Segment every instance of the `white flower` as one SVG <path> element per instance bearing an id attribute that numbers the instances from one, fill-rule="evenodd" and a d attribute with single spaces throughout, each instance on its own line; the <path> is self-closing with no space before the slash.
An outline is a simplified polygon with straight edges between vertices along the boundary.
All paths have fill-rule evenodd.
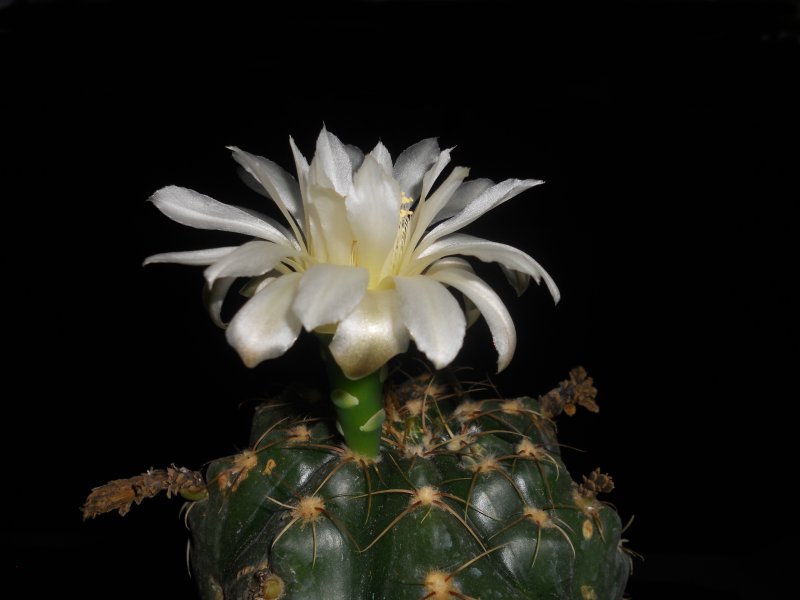
<path id="1" fill-rule="evenodd" d="M 275 201 L 290 228 L 249 210 L 226 205 L 189 189 L 171 186 L 158 190 L 150 199 L 169 218 L 192 227 L 241 233 L 256 238 L 239 246 L 152 255 L 145 261 L 206 265 L 210 313 L 219 325 L 222 300 L 237 277 L 251 277 L 253 296 L 235 315 L 227 328 L 227 338 L 248 367 L 281 355 L 292 346 L 302 329 L 334 333 L 329 349 L 348 378 L 364 377 L 407 348 L 411 338 L 438 369 L 449 364 L 460 350 L 467 324 L 481 313 L 488 323 L 498 355 L 498 371 L 506 367 L 513 355 L 517 339 L 512 319 L 499 297 L 458 254 L 499 263 L 519 294 L 526 288 L 530 277 L 545 281 L 556 302 L 560 296 L 554 282 L 533 258 L 513 247 L 456 232 L 499 204 L 542 181 L 510 179 L 496 184 L 486 179 L 465 181 L 469 169 L 457 166 L 433 189 L 450 159 L 450 150 L 440 151 L 436 139 L 426 139 L 408 148 L 393 161 L 381 142 L 367 155 L 322 128 L 310 166 L 290 137 L 298 180 L 267 159 L 231 147 L 234 157 L 260 192 Z M 467 315 L 447 286 L 464 295 Z"/>

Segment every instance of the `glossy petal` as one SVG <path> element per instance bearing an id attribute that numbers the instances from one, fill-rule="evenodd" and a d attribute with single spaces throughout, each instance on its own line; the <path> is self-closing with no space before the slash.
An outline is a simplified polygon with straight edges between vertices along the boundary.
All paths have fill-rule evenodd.
<path id="1" fill-rule="evenodd" d="M 427 200 L 420 201 L 414 214 L 412 222 L 413 232 L 408 248 L 414 248 L 423 236 L 426 230 L 439 212 L 450 199 L 457 190 L 463 181 L 469 174 L 469 169 L 462 167 L 456 167 L 445 180 Z"/>
<path id="2" fill-rule="evenodd" d="M 392 161 L 391 156 L 387 148 L 380 142 L 378 143 L 369 154 L 383 169 L 388 177 L 392 177 L 393 173 Z"/>
<path id="3" fill-rule="evenodd" d="M 498 263 L 501 269 L 508 282 L 514 289 L 517 295 L 520 296 L 526 291 L 530 283 L 530 275 L 510 268 L 501 263 Z"/>
<path id="4" fill-rule="evenodd" d="M 149 256 L 143 261 L 143 266 L 156 263 L 171 263 L 195 266 L 203 266 L 210 265 L 226 256 L 238 248 L 236 247 L 223 247 L 191 251 L 161 253 Z"/>
<path id="5" fill-rule="evenodd" d="M 326 187 L 334 190 L 341 196 L 345 196 L 349 193 L 352 180 L 352 162 L 344 144 L 334 135 L 323 128 L 317 140 L 316 151 L 311 163 L 309 172 L 310 182 L 321 187 Z"/>
<path id="6" fill-rule="evenodd" d="M 351 164 L 351 169 L 353 173 L 360 167 L 363 162 L 364 158 L 364 154 L 362 150 L 356 146 L 349 144 L 345 144 L 344 148 L 350 160 Z"/>
<path id="7" fill-rule="evenodd" d="M 440 154 L 439 146 L 436 138 L 427 138 L 409 147 L 398 156 L 393 169 L 395 179 L 398 181 L 401 191 L 411 198 L 417 198 L 421 190 L 423 176 L 436 161 Z"/>
<path id="8" fill-rule="evenodd" d="M 424 175 L 423 177 L 420 196 L 420 201 L 426 199 L 437 178 L 450 161 L 450 153 L 453 148 L 444 150 L 440 153 L 433 165 Z"/>
<path id="9" fill-rule="evenodd" d="M 484 317 L 489 327 L 496 348 L 498 352 L 498 373 L 506 368 L 513 356 L 516 346 L 516 333 L 513 321 L 504 304 L 497 294 L 481 279 L 476 275 L 462 268 L 444 268 L 436 270 L 430 277 L 458 290 L 474 304 Z"/>
<path id="10" fill-rule="evenodd" d="M 304 221 L 303 210 L 303 204 L 299 186 L 296 180 L 282 168 L 268 159 L 245 152 L 236 147 L 228 147 L 233 153 L 233 158 L 261 185 L 268 195 L 277 205 L 288 221 L 294 220 L 301 228 Z"/>
<path id="11" fill-rule="evenodd" d="M 333 190 L 312 185 L 309 189 L 309 201 L 307 208 L 310 237 L 313 243 L 312 247 L 316 259 L 320 261 L 343 265 L 351 264 L 352 243 L 355 238 L 348 219 L 345 199 Z"/>
<path id="12" fill-rule="evenodd" d="M 237 351 L 247 367 L 253 367 L 265 360 L 280 356 L 293 345 L 302 327 L 291 308 L 301 277 L 299 273 L 291 273 L 280 277 L 269 283 L 240 309 L 231 321 L 226 332 L 226 339 Z"/>
<path id="13" fill-rule="evenodd" d="M 342 320 L 354 310 L 364 296 L 369 280 L 369 273 L 363 268 L 326 264 L 319 264 L 312 267 L 304 273 L 293 306 L 294 312 L 308 332 L 320 326 L 334 324 Z"/>
<path id="14" fill-rule="evenodd" d="M 204 292 L 204 300 L 205 304 L 213 323 L 224 330 L 228 326 L 222 321 L 221 312 L 224 300 L 230 288 L 237 278 L 234 277 L 226 277 L 217 279 L 211 287 L 205 285 Z"/>
<path id="15" fill-rule="evenodd" d="M 329 348 L 337 362 L 347 376 L 354 379 L 365 376 L 379 369 L 391 358 L 407 349 L 409 341 L 409 334 L 401 316 L 400 298 L 395 290 L 371 290 L 366 293 L 356 309 L 340 322 Z"/>
<path id="16" fill-rule="evenodd" d="M 294 140 L 290 135 L 290 147 L 292 151 L 298 178 L 299 189 L 303 197 L 305 197 L 307 186 L 309 169 L 309 165 L 306 159 L 296 146 Z"/>
<path id="17" fill-rule="evenodd" d="M 208 229 L 240 233 L 287 245 L 292 244 L 284 228 L 243 209 L 223 204 L 209 197 L 189 189 L 173 186 L 169 186 L 156 191 L 149 199 L 161 212 L 178 223 L 200 229 Z"/>
<path id="18" fill-rule="evenodd" d="M 560 294 L 555 283 L 546 271 L 530 256 L 514 247 L 463 234 L 453 234 L 432 244 L 419 255 L 419 261 L 416 266 L 422 268 L 446 256 L 461 255 L 474 256 L 485 262 L 497 262 L 513 270 L 532 276 L 539 283 L 543 278 L 556 303 L 560 298 Z"/>
<path id="19" fill-rule="evenodd" d="M 438 272 L 444 269 L 462 269 L 474 274 L 474 271 L 469 262 L 464 259 L 456 257 L 446 257 L 437 261 L 430 266 L 425 273 L 426 276 L 432 277 Z M 469 329 L 479 319 L 481 315 L 480 311 L 468 297 L 463 297 L 464 310 L 466 321 L 466 328 Z"/>
<path id="20" fill-rule="evenodd" d="M 460 229 L 472 222 L 490 210 L 498 206 L 522 192 L 543 182 L 539 180 L 523 180 L 511 179 L 491 186 L 479 195 L 462 210 L 451 218 L 439 224 L 423 239 L 421 245 L 423 249 L 436 240 Z"/>
<path id="21" fill-rule="evenodd" d="M 347 217 L 357 244 L 358 264 L 370 270 L 374 278 L 379 276 L 387 257 L 393 249 L 397 232 L 401 205 L 401 196 L 398 184 L 370 153 L 365 159 L 361 168 L 354 176 L 353 189 L 346 199 Z"/>
<path id="22" fill-rule="evenodd" d="M 463 210 L 486 190 L 494 184 L 492 180 L 485 178 L 479 178 L 462 183 L 435 217 L 432 221 L 433 224 L 454 216 Z"/>
<path id="23" fill-rule="evenodd" d="M 224 277 L 250 277 L 263 275 L 272 269 L 277 263 L 286 258 L 296 256 L 301 253 L 297 250 L 269 242 L 261 241 L 252 241 L 244 244 L 207 268 L 204 273 L 208 284 L 212 285 L 217 278 Z"/>
<path id="24" fill-rule="evenodd" d="M 273 270 L 259 277 L 255 277 L 248 279 L 246 283 L 239 289 L 239 294 L 246 298 L 251 298 L 267 285 L 272 280 L 282 275 L 283 273 Z"/>
<path id="25" fill-rule="evenodd" d="M 425 276 L 407 277 L 399 276 L 393 278 L 401 301 L 401 307 L 403 319 L 418 348 L 431 360 L 437 369 L 445 367 L 455 358 L 462 345 L 466 324 L 464 315 L 459 304 L 450 292 L 440 283 Z"/>

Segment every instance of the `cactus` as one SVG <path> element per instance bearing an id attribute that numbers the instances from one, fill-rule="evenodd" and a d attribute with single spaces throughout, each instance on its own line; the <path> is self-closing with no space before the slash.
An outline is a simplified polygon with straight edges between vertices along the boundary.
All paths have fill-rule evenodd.
<path id="1" fill-rule="evenodd" d="M 539 399 L 475 400 L 457 386 L 446 386 L 430 375 L 411 379 L 387 392 L 380 459 L 369 459 L 337 444 L 333 420 L 319 415 L 320 408 L 299 397 L 286 397 L 264 404 L 256 410 L 249 448 L 234 456 L 212 462 L 206 474 L 208 496 L 189 505 L 186 518 L 191 532 L 190 555 L 193 574 L 204 600 L 349 599 L 502 599 L 543 598 L 588 600 L 621 598 L 632 562 L 621 545 L 621 524 L 617 513 L 595 496 L 612 488 L 611 479 L 597 471 L 579 485 L 572 481 L 561 458 L 552 419 L 561 411 L 571 412 L 577 403 L 594 408 L 594 388 L 582 369 L 575 369 L 560 387 Z"/>
<path id="2" fill-rule="evenodd" d="M 552 419 L 579 406 L 597 411 L 593 384 L 582 369 L 572 370 L 570 379 L 539 399 L 477 399 L 457 382 L 427 374 L 385 389 L 382 379 L 388 361 L 414 344 L 439 371 L 451 364 L 460 350 L 467 328 L 482 314 L 498 354 L 497 371 L 507 367 L 516 347 L 516 329 L 501 299 L 462 256 L 500 264 L 513 287 L 522 294 L 531 279 L 546 285 L 556 303 L 560 296 L 554 281 L 534 259 L 518 249 L 457 232 L 485 213 L 543 181 L 510 179 L 496 184 L 486 179 L 464 181 L 470 170 L 458 166 L 433 189 L 451 156 L 431 137 L 408 148 L 394 160 L 381 142 L 367 155 L 323 129 L 310 165 L 290 139 L 298 179 L 268 160 L 231 147 L 248 183 L 273 200 L 290 227 L 175 185 L 160 189 L 150 199 L 169 219 L 200 229 L 218 229 L 257 238 L 239 246 L 154 254 L 144 262 L 205 265 L 206 299 L 210 315 L 249 368 L 285 353 L 304 329 L 319 336 L 329 381 L 331 402 L 320 406 L 289 392 L 256 411 L 249 448 L 237 455 L 212 462 L 205 475 L 175 466 L 95 488 L 84 507 L 85 518 L 115 509 L 124 515 L 132 504 L 163 491 L 191 500 L 185 516 L 191 530 L 190 565 L 205 600 L 341 599 L 346 600 L 472 598 L 614 600 L 622 596 L 631 561 L 621 544 L 621 524 L 616 512 L 595 497 L 614 486 L 598 469 L 577 486 L 571 479 L 561 459 Z M 250 298 L 226 325 L 222 317 L 222 303 L 237 278 L 250 278 L 241 292 Z"/>

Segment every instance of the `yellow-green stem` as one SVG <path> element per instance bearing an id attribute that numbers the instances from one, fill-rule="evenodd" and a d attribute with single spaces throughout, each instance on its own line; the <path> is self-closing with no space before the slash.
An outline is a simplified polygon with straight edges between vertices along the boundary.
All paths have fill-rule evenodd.
<path id="1" fill-rule="evenodd" d="M 344 437 L 346 445 L 353 451 L 368 458 L 379 457 L 382 426 L 385 416 L 383 405 L 382 383 L 380 375 L 380 369 L 371 374 L 359 379 L 349 379 L 341 370 L 329 351 L 323 339 L 325 360 L 331 392 L 330 396 L 336 410 L 338 427 Z"/>

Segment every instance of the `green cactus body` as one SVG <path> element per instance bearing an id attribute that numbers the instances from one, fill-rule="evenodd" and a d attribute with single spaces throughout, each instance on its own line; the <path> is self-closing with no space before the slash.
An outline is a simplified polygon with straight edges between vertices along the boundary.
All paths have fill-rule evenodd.
<path id="1" fill-rule="evenodd" d="M 187 518 L 191 531 L 190 559 L 193 573 L 204 600 L 343 599 L 546 599 L 613 600 L 621 598 L 630 569 L 630 556 L 621 548 L 621 524 L 617 513 L 594 496 L 606 485 L 599 472 L 579 486 L 571 480 L 559 454 L 552 418 L 552 396 L 511 400 L 460 400 L 457 393 L 447 393 L 430 378 L 414 379 L 388 395 L 380 460 L 374 461 L 355 455 L 339 445 L 333 420 L 296 416 L 314 413 L 297 398 L 266 404 L 256 410 L 250 448 L 236 456 L 214 461 L 207 471 L 208 497 L 190 505 Z"/>

